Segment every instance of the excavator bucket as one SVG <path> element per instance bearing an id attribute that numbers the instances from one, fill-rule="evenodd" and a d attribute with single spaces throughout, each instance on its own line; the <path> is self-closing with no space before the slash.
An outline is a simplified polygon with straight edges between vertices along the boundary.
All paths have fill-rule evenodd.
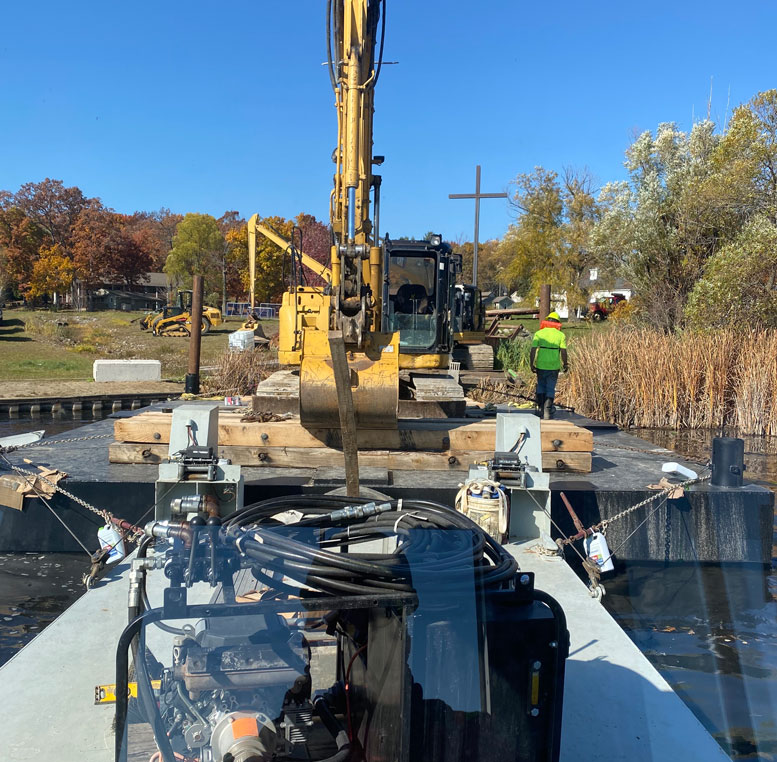
<path id="1" fill-rule="evenodd" d="M 399 333 L 391 334 L 372 334 L 364 352 L 347 352 L 355 418 L 357 427 L 373 429 L 397 428 L 399 373 Z M 300 416 L 303 427 L 340 428 L 340 422 L 337 393 L 331 354 L 327 332 L 318 330 L 304 330 L 303 335 L 303 348 L 300 372 Z"/>

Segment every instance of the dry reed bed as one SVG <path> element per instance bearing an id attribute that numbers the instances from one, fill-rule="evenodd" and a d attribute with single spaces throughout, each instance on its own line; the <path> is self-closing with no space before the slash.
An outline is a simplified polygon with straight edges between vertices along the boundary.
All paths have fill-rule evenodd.
<path id="1" fill-rule="evenodd" d="M 208 393 L 228 396 L 239 395 L 246 396 L 254 394 L 258 383 L 266 378 L 277 369 L 277 361 L 275 355 L 266 350 L 256 349 L 252 351 L 240 352 L 228 351 L 223 353 L 217 360 L 216 368 L 203 379 L 203 390 Z"/>
<path id="2" fill-rule="evenodd" d="M 620 425 L 655 428 L 714 428 L 724 425 L 736 426 L 741 433 L 777 435 L 777 332 L 726 330 L 708 334 L 684 333 L 669 335 L 646 329 L 622 327 L 595 334 L 574 344 L 571 361 L 572 373 L 560 382 L 559 397 L 583 414 Z"/>

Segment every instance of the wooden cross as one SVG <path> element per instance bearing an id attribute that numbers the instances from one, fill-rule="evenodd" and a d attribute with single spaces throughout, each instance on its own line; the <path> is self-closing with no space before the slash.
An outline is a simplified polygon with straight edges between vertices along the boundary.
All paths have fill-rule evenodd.
<path id="1" fill-rule="evenodd" d="M 473 285 L 477 287 L 478 279 L 478 252 L 480 200 L 486 198 L 508 198 L 508 193 L 480 193 L 481 165 L 476 165 L 476 186 L 474 194 L 449 194 L 449 199 L 475 199 L 475 215 L 474 238 L 473 269 Z"/>

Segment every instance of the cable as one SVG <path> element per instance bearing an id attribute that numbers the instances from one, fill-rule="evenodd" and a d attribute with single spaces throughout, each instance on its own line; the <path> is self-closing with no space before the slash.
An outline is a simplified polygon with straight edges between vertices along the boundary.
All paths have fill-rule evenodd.
<path id="1" fill-rule="evenodd" d="M 372 87 L 376 87 L 382 68 L 385 36 L 386 18 L 386 0 L 382 0 L 383 9 L 381 15 L 381 39 L 379 53 L 378 63 L 375 71 L 375 75 Z"/>
<path id="2" fill-rule="evenodd" d="M 256 579 L 273 588 L 298 594 L 304 588 L 331 595 L 374 594 L 378 592 L 413 593 L 419 580 L 441 589 L 458 585 L 462 574 L 467 574 L 479 588 L 501 587 L 513 577 L 518 568 L 515 559 L 469 518 L 444 505 L 421 500 L 390 501 L 379 506 L 366 499 L 327 495 L 295 495 L 274 498 L 247 506 L 226 518 L 224 524 L 227 541 L 235 542 L 241 553 L 250 560 Z M 392 537 L 396 540 L 396 549 L 390 553 L 359 553 L 352 550 L 363 543 Z M 295 510 L 301 516 L 295 524 L 282 524 L 273 518 L 277 513 Z M 360 507 L 359 511 L 342 511 L 347 507 Z"/>
<path id="3" fill-rule="evenodd" d="M 332 0 L 327 0 L 326 36 L 327 38 L 327 62 L 331 86 L 335 94 L 337 90 L 337 82 L 335 76 L 332 54 L 332 46 L 331 23 L 333 9 L 332 6 Z"/>

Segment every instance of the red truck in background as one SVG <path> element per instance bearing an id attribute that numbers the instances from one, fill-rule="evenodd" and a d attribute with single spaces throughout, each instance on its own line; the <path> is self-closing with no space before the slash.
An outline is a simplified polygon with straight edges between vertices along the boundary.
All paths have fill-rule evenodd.
<path id="1" fill-rule="evenodd" d="M 604 321 L 620 302 L 626 301 L 626 297 L 622 294 L 618 293 L 614 293 L 610 296 L 591 301 L 588 305 L 587 317 L 596 322 Z"/>

